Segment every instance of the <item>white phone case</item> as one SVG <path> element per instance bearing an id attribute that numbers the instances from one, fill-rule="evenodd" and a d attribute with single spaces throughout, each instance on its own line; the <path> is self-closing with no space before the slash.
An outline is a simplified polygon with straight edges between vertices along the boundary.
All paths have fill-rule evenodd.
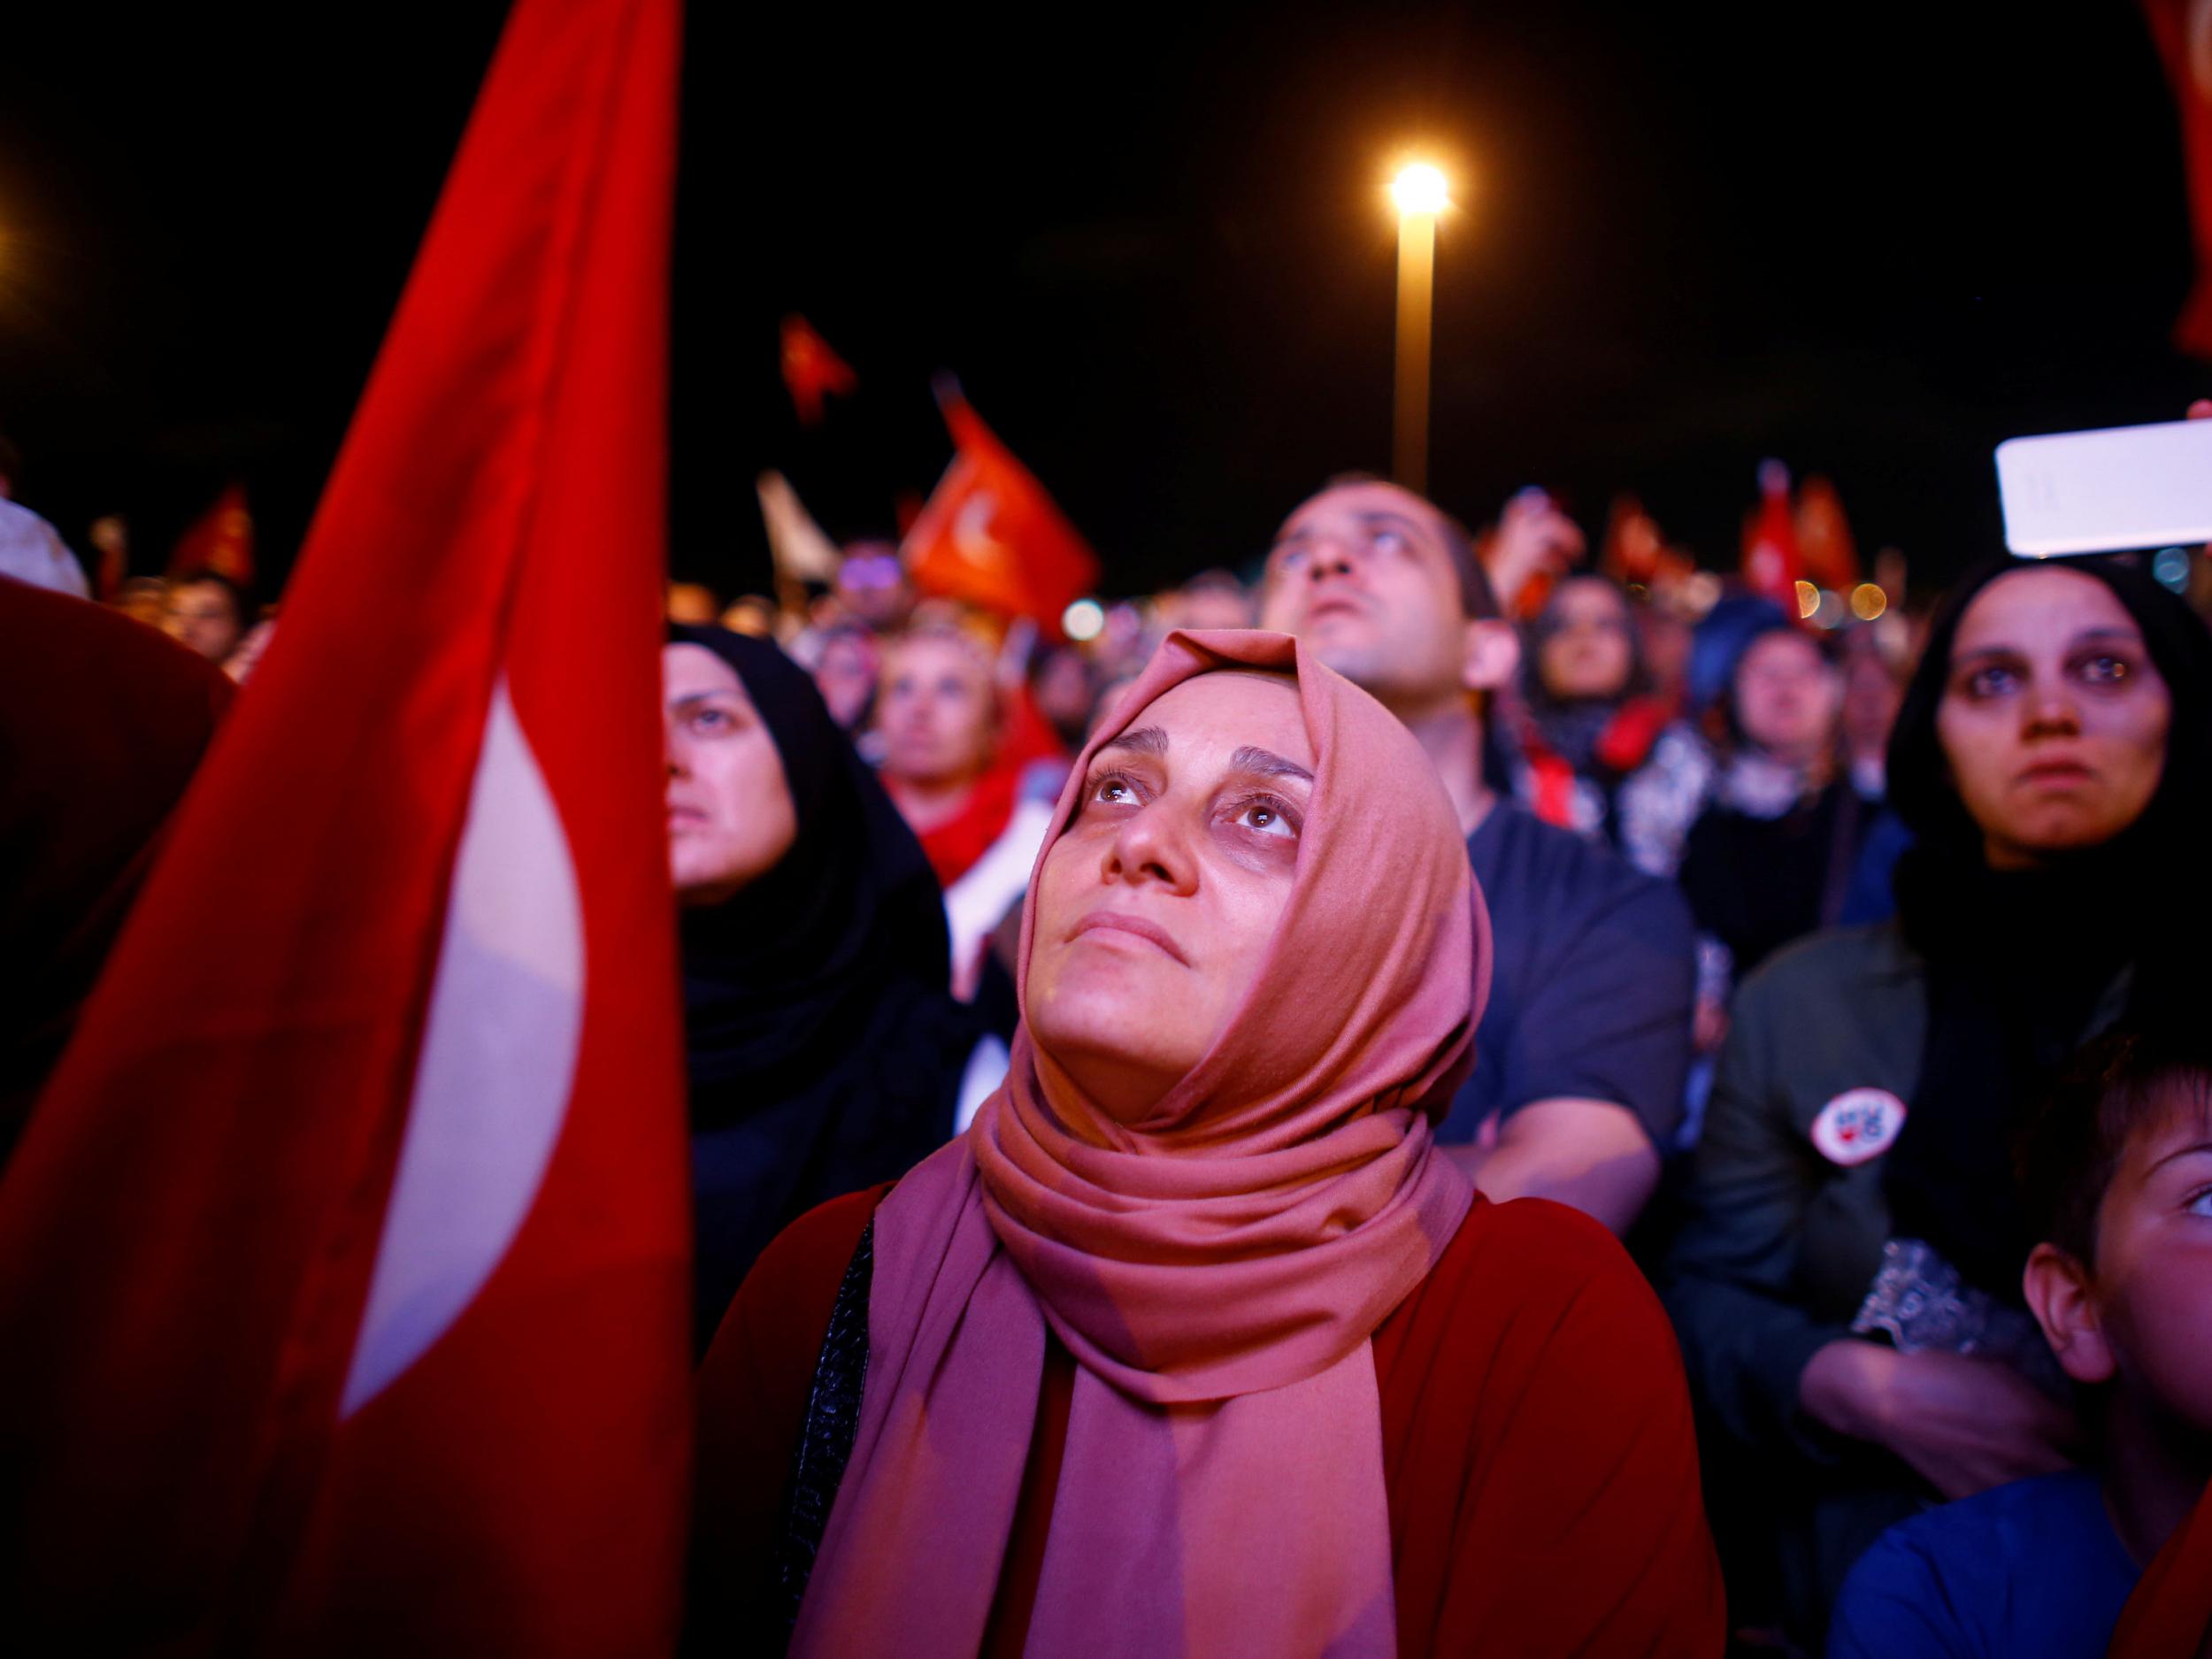
<path id="1" fill-rule="evenodd" d="M 2012 439 L 1998 445 L 1995 452 L 2008 545 L 2017 555 L 2037 557 L 2152 549 L 2212 541 L 2212 419 L 2193 420 Z"/>

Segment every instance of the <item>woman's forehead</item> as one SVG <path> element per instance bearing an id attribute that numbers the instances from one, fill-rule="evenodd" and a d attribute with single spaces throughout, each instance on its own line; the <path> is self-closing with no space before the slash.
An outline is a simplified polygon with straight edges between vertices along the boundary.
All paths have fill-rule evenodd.
<path id="1" fill-rule="evenodd" d="M 664 682 L 672 693 L 714 690 L 734 690 L 741 696 L 744 691 L 742 680 L 733 667 L 716 653 L 703 645 L 687 641 L 667 644 L 663 650 Z"/>
<path id="2" fill-rule="evenodd" d="M 1954 647 L 1955 653 L 2001 645 L 2041 643 L 2089 631 L 2123 634 L 2140 639 L 2140 631 L 2131 614 L 2106 584 L 2082 572 L 2057 564 L 2010 572 L 1992 581 L 1972 598 L 1961 619 Z"/>
<path id="3" fill-rule="evenodd" d="M 1315 762 L 1294 678 L 1290 674 L 1246 670 L 1223 670 L 1194 676 L 1167 689 L 1129 719 L 1126 729 L 1156 728 L 1165 733 L 1172 748 L 1232 749 L 1256 745 L 1310 766 Z"/>

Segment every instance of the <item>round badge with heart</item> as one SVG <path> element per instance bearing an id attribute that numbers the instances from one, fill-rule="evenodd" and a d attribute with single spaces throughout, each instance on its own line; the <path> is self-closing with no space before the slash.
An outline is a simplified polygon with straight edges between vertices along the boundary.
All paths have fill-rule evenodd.
<path id="1" fill-rule="evenodd" d="M 1908 1114 L 1906 1106 L 1897 1094 L 1874 1087 L 1850 1089 L 1831 1099 L 1821 1110 L 1811 1125 L 1810 1137 L 1816 1149 L 1832 1163 L 1847 1167 L 1867 1162 L 1886 1151 L 1894 1143 Z"/>

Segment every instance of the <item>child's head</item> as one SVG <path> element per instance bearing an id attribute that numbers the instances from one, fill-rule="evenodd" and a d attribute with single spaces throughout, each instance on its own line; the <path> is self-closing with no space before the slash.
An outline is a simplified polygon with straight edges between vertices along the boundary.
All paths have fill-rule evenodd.
<path id="1" fill-rule="evenodd" d="M 2212 1047 L 2179 1033 L 2133 1031 L 2109 1034 L 2085 1047 L 2067 1070 L 2022 1139 L 2020 1165 L 2025 1197 L 2040 1237 L 2024 1275 L 2024 1293 L 2065 1371 L 2081 1384 L 2116 1382 L 2138 1403 L 2177 1429 L 2212 1438 Z"/>

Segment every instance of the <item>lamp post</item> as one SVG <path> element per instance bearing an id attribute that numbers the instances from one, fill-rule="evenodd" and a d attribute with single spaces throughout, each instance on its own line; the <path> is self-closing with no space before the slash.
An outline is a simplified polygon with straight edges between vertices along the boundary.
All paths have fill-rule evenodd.
<path id="1" fill-rule="evenodd" d="M 1390 188 L 1400 219 L 1393 476 L 1397 482 L 1417 492 L 1425 492 L 1435 223 L 1438 216 L 1449 204 L 1445 178 L 1434 165 L 1417 163 L 1401 169 Z"/>

